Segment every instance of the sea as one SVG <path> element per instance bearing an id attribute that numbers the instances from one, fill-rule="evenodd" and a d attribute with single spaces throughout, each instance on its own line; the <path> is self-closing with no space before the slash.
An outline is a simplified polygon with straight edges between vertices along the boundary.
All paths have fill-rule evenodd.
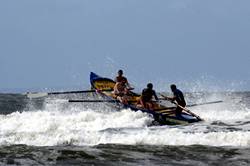
<path id="1" fill-rule="evenodd" d="M 119 109 L 111 103 L 69 103 L 67 99 L 87 99 L 91 100 L 99 98 L 94 94 L 77 94 L 50 96 L 33 99 L 29 99 L 25 94 L 5 93 L 0 95 L 0 165 L 100 165 L 115 166 L 119 165 L 132 166 L 141 166 L 164 165 L 175 166 L 188 165 L 205 166 L 211 165 L 220 166 L 246 166 L 250 165 L 250 92 L 232 92 L 200 92 L 184 93 L 188 104 L 198 104 L 215 101 L 222 100 L 223 102 L 211 104 L 199 105 L 187 108 L 192 112 L 200 116 L 204 121 L 187 125 L 165 126 L 156 126 L 152 125 L 153 117 L 140 111 L 135 112 L 129 109 Z M 162 104 L 170 105 L 172 104 L 162 100 Z"/>

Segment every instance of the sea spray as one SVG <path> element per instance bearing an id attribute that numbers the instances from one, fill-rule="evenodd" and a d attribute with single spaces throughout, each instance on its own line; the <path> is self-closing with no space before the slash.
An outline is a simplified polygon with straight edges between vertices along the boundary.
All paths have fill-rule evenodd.
<path id="1" fill-rule="evenodd" d="M 135 112 L 129 109 L 117 109 L 108 104 L 69 103 L 63 98 L 47 98 L 43 100 L 29 101 L 25 109 L 15 111 L 6 115 L 4 114 L 0 115 L 0 145 L 14 145 L 21 144 L 37 146 L 57 146 L 64 145 L 83 146 L 81 145 L 90 146 L 104 144 L 144 145 L 172 145 L 176 146 L 183 145 L 187 146 L 192 145 L 227 146 L 239 146 L 248 147 L 250 141 L 249 104 L 245 96 L 248 96 L 248 93 L 210 93 L 199 92 L 195 93 L 189 93 L 187 97 L 188 103 L 196 103 L 216 100 L 220 99 L 224 102 L 213 104 L 191 107 L 189 109 L 203 118 L 206 121 L 187 125 L 175 126 L 149 126 L 153 119 L 150 115 L 139 111 Z"/>
<path id="2" fill-rule="evenodd" d="M 101 112 L 90 109 L 84 109 L 76 111 L 74 107 L 72 107 L 72 111 L 68 110 L 67 111 L 61 110 L 41 110 L 22 112 L 15 112 L 11 114 L 7 115 L 1 115 L 0 120 L 0 127 L 1 135 L 0 144 L 21 144 L 43 146 L 50 146 L 72 142 L 72 140 L 77 140 L 74 142 L 81 142 L 81 144 L 94 144 L 98 141 L 94 140 L 90 141 L 87 139 L 94 136 L 96 140 L 99 136 L 95 134 L 99 132 L 109 128 L 123 128 L 130 127 L 134 128 L 141 127 L 145 127 L 151 123 L 152 119 L 149 115 L 141 112 L 134 112 L 130 110 L 125 110 L 109 112 Z M 87 141 L 88 142 L 84 142 L 84 136 Z M 79 141 L 83 139 L 83 142 Z"/>

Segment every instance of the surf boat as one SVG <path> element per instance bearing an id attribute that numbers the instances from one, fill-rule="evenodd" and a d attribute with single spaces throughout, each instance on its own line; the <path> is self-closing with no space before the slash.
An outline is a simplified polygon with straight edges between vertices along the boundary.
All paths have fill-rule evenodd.
<path id="1" fill-rule="evenodd" d="M 147 109 L 143 108 L 137 104 L 139 99 L 140 99 L 140 95 L 131 91 L 130 93 L 129 100 L 129 104 L 124 104 L 120 102 L 120 101 L 116 99 L 116 95 L 112 92 L 116 82 L 109 78 L 102 77 L 92 72 L 90 74 L 90 81 L 92 89 L 96 90 L 97 94 L 98 94 L 104 99 L 109 101 L 113 101 L 115 102 L 111 104 L 115 104 L 118 108 L 128 108 L 132 110 L 133 111 L 141 111 L 149 114 L 153 116 L 154 119 L 153 124 L 162 125 L 180 125 L 192 123 L 201 121 L 202 119 L 198 116 L 191 112 L 182 111 L 182 114 L 178 115 L 175 114 L 175 111 L 176 107 L 168 107 L 163 105 L 159 103 L 155 103 L 154 109 L 152 110 Z"/>

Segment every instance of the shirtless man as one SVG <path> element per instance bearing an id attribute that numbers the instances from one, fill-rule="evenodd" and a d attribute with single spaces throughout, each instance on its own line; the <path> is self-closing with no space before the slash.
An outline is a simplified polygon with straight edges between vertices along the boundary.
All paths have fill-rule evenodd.
<path id="1" fill-rule="evenodd" d="M 128 82 L 127 78 L 123 76 L 123 71 L 121 70 L 118 71 L 118 76 L 116 76 L 115 81 L 116 82 L 122 82 L 123 81 L 128 89 L 130 90 L 134 89 L 132 88 L 131 87 Z"/>
<path id="2" fill-rule="evenodd" d="M 129 91 L 126 86 L 126 80 L 122 80 L 121 82 L 116 82 L 116 84 L 115 84 L 113 93 L 115 94 L 117 99 L 124 104 L 128 104 L 128 95 Z"/>

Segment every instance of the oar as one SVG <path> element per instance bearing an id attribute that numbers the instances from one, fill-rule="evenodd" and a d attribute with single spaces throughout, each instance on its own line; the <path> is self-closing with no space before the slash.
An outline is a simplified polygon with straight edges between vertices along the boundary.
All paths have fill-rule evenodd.
<path id="1" fill-rule="evenodd" d="M 161 96 L 165 98 L 165 99 L 170 101 L 176 105 L 178 107 L 179 107 L 184 110 L 188 113 L 196 117 L 197 119 L 202 121 L 204 119 L 202 119 L 197 115 L 192 112 L 186 108 L 180 105 L 175 101 L 172 101 L 170 100 L 165 96 L 161 94 L 160 93 Z"/>
<path id="2" fill-rule="evenodd" d="M 68 100 L 68 102 L 91 102 L 89 103 L 94 102 L 119 102 L 119 100 L 83 100 L 79 99 L 77 100 Z"/>
<path id="3" fill-rule="evenodd" d="M 186 105 L 186 107 L 190 107 L 202 105 L 213 104 L 224 102 L 221 100 L 217 100 L 219 101 L 215 101 L 200 103 Z M 168 99 L 164 97 L 165 98 L 159 98 L 159 100 L 168 100 L 169 102 L 169 99 Z M 162 93 L 161 95 L 163 96 Z"/>
<path id="4" fill-rule="evenodd" d="M 73 91 L 57 92 L 27 92 L 26 94 L 28 98 L 37 98 L 44 97 L 50 95 L 66 94 L 70 94 L 85 93 L 96 92 L 96 90 L 85 90 L 81 91 Z M 104 91 L 113 91 L 110 89 L 108 90 L 101 90 Z"/>
<path id="5" fill-rule="evenodd" d="M 190 107 L 202 105 L 212 104 L 224 102 L 220 100 L 217 101 L 207 102 L 194 104 L 190 104 L 185 107 Z"/>
<path id="6" fill-rule="evenodd" d="M 78 99 L 74 100 L 68 100 L 68 102 L 121 102 L 118 100 L 114 100 L 116 99 L 112 100 L 113 99 L 109 100 L 87 100 L 81 99 Z M 136 100 L 129 100 L 129 102 L 136 102 Z"/>
<path id="7" fill-rule="evenodd" d="M 192 112 L 186 108 L 180 105 L 175 101 L 173 103 L 178 107 L 182 108 L 184 110 L 190 114 L 196 117 L 197 119 L 202 121 L 204 119 L 202 119 L 197 115 Z"/>

